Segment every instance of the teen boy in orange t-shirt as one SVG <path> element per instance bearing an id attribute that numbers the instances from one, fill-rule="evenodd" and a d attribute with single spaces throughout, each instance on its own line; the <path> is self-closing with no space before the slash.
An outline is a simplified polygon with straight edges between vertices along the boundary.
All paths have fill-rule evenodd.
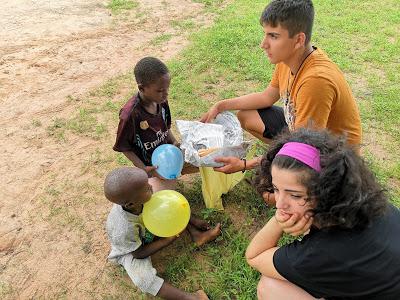
<path id="1" fill-rule="evenodd" d="M 265 34 L 260 46 L 265 52 L 270 62 L 276 65 L 272 79 L 268 87 L 263 91 L 220 101 L 213 105 L 201 119 L 204 123 L 212 121 L 218 113 L 228 110 L 240 110 L 237 114 L 243 128 L 254 136 L 267 143 L 288 126 L 290 130 L 311 125 L 317 128 L 326 128 L 336 134 L 346 134 L 349 143 L 357 147 L 361 144 L 361 123 L 358 108 L 350 89 L 341 71 L 327 56 L 322 50 L 312 46 L 311 41 L 311 36 L 314 17 L 314 8 L 311 0 L 273 0 L 264 10 L 260 19 Z M 215 170 L 227 173 L 231 173 L 256 167 L 259 163 L 259 158 L 246 161 L 233 157 L 221 157 L 216 160 L 226 165 Z M 279 99 L 282 103 L 284 108 L 274 105 Z"/>

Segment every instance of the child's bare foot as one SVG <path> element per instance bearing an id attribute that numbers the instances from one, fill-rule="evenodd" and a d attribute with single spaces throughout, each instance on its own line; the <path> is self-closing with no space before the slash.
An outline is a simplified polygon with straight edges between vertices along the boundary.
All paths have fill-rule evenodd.
<path id="1" fill-rule="evenodd" d="M 262 196 L 264 200 L 265 203 L 270 207 L 275 207 L 276 204 L 275 197 L 274 193 L 271 193 L 267 191 L 265 192 L 264 192 Z"/>
<path id="2" fill-rule="evenodd" d="M 201 300 L 209 300 L 208 296 L 206 294 L 203 290 L 199 290 L 194 293 L 194 294 L 196 298 L 196 299 Z"/>
<path id="3" fill-rule="evenodd" d="M 197 246 L 201 246 L 215 239 L 220 235 L 221 231 L 221 225 L 219 222 L 214 228 L 206 231 L 200 231 L 193 226 L 189 224 L 188 229 L 193 241 Z"/>
<path id="4" fill-rule="evenodd" d="M 208 222 L 202 219 L 200 219 L 192 215 L 189 222 L 195 227 L 200 230 L 205 231 L 206 231 L 212 228 L 211 227 Z"/>

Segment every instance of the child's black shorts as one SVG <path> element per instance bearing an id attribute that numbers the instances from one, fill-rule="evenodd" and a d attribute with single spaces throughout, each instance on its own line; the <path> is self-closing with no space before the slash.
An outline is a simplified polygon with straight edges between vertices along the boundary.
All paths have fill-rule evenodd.
<path id="1" fill-rule="evenodd" d="M 274 106 L 262 109 L 257 110 L 259 114 L 261 119 L 265 125 L 265 129 L 263 135 L 265 138 L 272 139 L 279 134 L 282 130 L 287 129 L 287 125 L 285 120 L 283 108 L 278 106 L 272 105 Z"/>

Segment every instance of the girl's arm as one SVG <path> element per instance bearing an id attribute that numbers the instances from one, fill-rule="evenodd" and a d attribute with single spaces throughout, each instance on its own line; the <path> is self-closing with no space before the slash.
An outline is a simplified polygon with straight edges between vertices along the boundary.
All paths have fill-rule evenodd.
<path id="1" fill-rule="evenodd" d="M 268 222 L 255 236 L 250 243 L 246 251 L 246 257 L 248 264 L 257 270 L 265 276 L 278 279 L 287 280 L 279 274 L 275 268 L 273 262 L 273 256 L 276 250 L 278 249 L 277 244 L 283 232 L 275 217 L 272 217 Z"/>
<path id="2" fill-rule="evenodd" d="M 214 170 L 220 172 L 224 173 L 229 174 L 241 171 L 254 169 L 255 168 L 260 165 L 260 160 L 261 162 L 262 157 L 258 157 L 248 160 L 246 160 L 246 167 L 245 165 L 244 160 L 237 157 L 217 157 L 216 159 L 215 157 L 215 162 L 219 162 L 224 163 L 224 166 L 220 167 L 215 167 Z"/>
<path id="3" fill-rule="evenodd" d="M 277 244 L 284 231 L 294 236 L 297 236 L 303 234 L 309 230 L 313 221 L 313 217 L 307 214 L 300 217 L 298 214 L 294 214 L 289 217 L 282 216 L 277 209 L 274 217 L 270 219 L 268 223 L 259 231 L 250 243 L 246 252 L 246 258 L 249 264 L 265 276 L 278 279 L 287 280 L 279 274 L 273 263 L 273 257 L 276 250 L 278 249 Z"/>

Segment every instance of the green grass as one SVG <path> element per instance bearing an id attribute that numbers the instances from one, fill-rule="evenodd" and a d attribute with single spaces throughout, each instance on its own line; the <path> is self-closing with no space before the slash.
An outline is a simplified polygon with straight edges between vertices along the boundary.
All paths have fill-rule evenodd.
<path id="1" fill-rule="evenodd" d="M 173 36 L 172 34 L 163 34 L 159 36 L 158 36 L 151 41 L 150 43 L 154 46 L 158 46 L 164 43 L 169 41 Z"/>
<path id="2" fill-rule="evenodd" d="M 69 101 L 73 101 L 77 104 L 78 110 L 72 114 L 70 118 L 54 118 L 51 123 L 47 128 L 48 135 L 54 137 L 57 141 L 62 142 L 67 141 L 70 134 L 78 135 L 91 138 L 95 140 L 99 140 L 107 136 L 111 132 L 115 131 L 108 129 L 108 124 L 117 119 L 118 113 L 121 107 L 128 99 L 133 91 L 121 97 L 121 90 L 129 88 L 131 91 L 133 83 L 133 78 L 132 74 L 124 74 L 111 79 L 95 90 L 91 91 L 86 97 L 79 98 L 67 97 Z M 36 122 L 32 125 L 37 127 Z"/>
<path id="3" fill-rule="evenodd" d="M 247 265 L 244 254 L 248 244 L 248 237 L 255 217 L 267 219 L 266 210 L 260 208 L 260 199 L 248 185 L 243 182 L 233 191 L 224 198 L 224 202 L 235 206 L 236 211 L 245 211 L 246 220 L 240 219 L 244 226 L 238 226 L 239 217 L 210 209 L 201 209 L 202 202 L 190 202 L 196 213 L 214 225 L 218 222 L 222 224 L 223 232 L 216 242 L 204 246 L 200 249 L 190 248 L 181 253 L 168 263 L 164 276 L 174 284 L 189 290 L 203 288 L 212 299 L 254 299 L 255 284 L 259 278 L 259 274 Z M 200 183 L 196 181 L 192 186 L 181 186 L 180 191 L 189 199 L 201 199 Z M 187 278 L 183 282 L 182 278 Z"/>
<path id="4" fill-rule="evenodd" d="M 32 123 L 33 127 L 41 127 L 42 125 L 42 124 L 40 120 L 32 120 Z"/>
<path id="5" fill-rule="evenodd" d="M 12 294 L 14 297 L 14 290 L 12 286 L 5 282 L 1 281 L 0 282 L 0 297 L 2 298 L 11 297 Z"/>
<path id="6" fill-rule="evenodd" d="M 181 29 L 182 30 L 191 30 L 195 28 L 196 24 L 191 20 L 172 20 L 171 23 L 171 25 L 175 28 Z"/>
<path id="7" fill-rule="evenodd" d="M 349 81 L 360 108 L 365 141 L 364 156 L 381 183 L 385 186 L 392 202 L 400 207 L 400 162 L 398 156 L 400 145 L 400 102 L 398 96 L 400 73 L 400 44 L 399 40 L 400 2 L 396 0 L 383 0 L 378 3 L 371 0 L 315 0 L 316 18 L 313 36 L 314 45 L 325 50 L 344 72 Z M 167 62 L 172 74 L 170 101 L 172 113 L 175 118 L 195 120 L 218 100 L 264 89 L 270 80 L 273 68 L 268 62 L 259 45 L 263 33 L 258 21 L 260 13 L 266 4 L 265 0 L 234 0 L 227 7 L 220 9 L 221 1 L 196 0 L 219 15 L 212 27 L 192 35 L 190 45 L 179 57 Z M 189 183 L 181 183 L 179 189 L 190 201 L 193 211 L 214 223 L 221 222 L 223 226 L 222 236 L 215 242 L 198 249 L 193 248 L 187 241 L 179 241 L 175 248 L 177 252 L 164 263 L 165 268 L 163 276 L 178 287 L 188 290 L 205 289 L 212 299 L 255 299 L 255 290 L 259 275 L 246 264 L 244 254 L 250 236 L 260 229 L 275 211 L 266 209 L 261 198 L 244 181 L 224 197 L 225 213 L 205 209 L 202 202 L 200 182 L 198 178 Z M 79 110 L 68 119 L 55 119 L 48 129 L 49 134 L 63 142 L 71 133 L 101 141 L 109 141 L 109 136 L 115 133 L 118 111 L 129 95 L 126 90 L 133 90 L 132 75 L 127 74 L 109 81 L 85 99 L 79 99 Z M 113 159 L 96 152 L 82 165 L 83 173 L 99 165 L 111 166 L 130 164 L 122 154 L 115 154 Z M 174 27 L 184 30 L 194 26 L 190 20 L 172 22 Z M 120 289 L 127 293 L 135 291 L 128 281 L 122 281 Z M 164 34 L 152 42 L 160 46 L 172 37 Z M 46 198 L 57 198 L 57 189 L 48 189 Z M 115 7 L 123 7 L 127 1 L 111 1 Z M 49 206 L 55 215 L 63 213 L 56 206 Z M 279 244 L 286 243 L 292 239 L 284 235 Z M 127 276 L 119 274 L 117 281 Z"/>
<path id="8" fill-rule="evenodd" d="M 107 5 L 106 7 L 111 10 L 113 14 L 117 14 L 123 11 L 130 10 L 138 6 L 138 2 L 133 0 L 111 0 Z"/>
<path id="9" fill-rule="evenodd" d="M 95 112 L 82 108 L 77 112 L 73 118 L 67 120 L 62 118 L 55 118 L 52 125 L 48 126 L 47 130 L 49 135 L 55 137 L 59 141 L 67 141 L 66 133 L 67 129 L 73 133 L 93 138 L 94 139 L 98 139 L 106 133 L 106 125 L 98 120 L 97 116 L 93 113 Z"/>
<path id="10" fill-rule="evenodd" d="M 224 0 L 194 0 L 193 2 L 201 3 L 202 4 L 210 11 L 216 12 L 219 11 L 220 7 L 224 2 Z"/>

